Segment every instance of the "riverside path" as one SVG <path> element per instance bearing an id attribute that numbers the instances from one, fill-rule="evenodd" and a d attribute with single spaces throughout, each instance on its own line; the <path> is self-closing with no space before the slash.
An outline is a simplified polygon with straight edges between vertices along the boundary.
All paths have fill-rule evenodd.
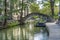
<path id="1" fill-rule="evenodd" d="M 47 26 L 49 30 L 49 35 L 50 33 L 49 37 L 49 40 L 60 40 L 60 25 L 59 25 L 54 22 L 55 23 L 46 23 Z"/>

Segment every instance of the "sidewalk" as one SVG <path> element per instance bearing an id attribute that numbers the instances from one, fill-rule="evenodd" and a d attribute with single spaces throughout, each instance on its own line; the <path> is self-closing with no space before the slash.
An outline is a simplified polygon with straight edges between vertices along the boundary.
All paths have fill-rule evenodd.
<path id="1" fill-rule="evenodd" d="M 60 27 L 57 23 L 56 25 L 55 22 L 53 23 L 46 23 L 46 24 L 49 29 L 49 34 L 50 32 L 49 39 L 50 40 L 60 40 Z"/>

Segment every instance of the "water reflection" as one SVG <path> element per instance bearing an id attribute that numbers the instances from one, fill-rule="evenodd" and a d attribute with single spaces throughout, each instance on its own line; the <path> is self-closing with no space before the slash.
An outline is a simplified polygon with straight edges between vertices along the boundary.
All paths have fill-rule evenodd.
<path id="1" fill-rule="evenodd" d="M 0 31 L 0 40 L 48 40 L 48 36 L 47 33 L 48 35 L 46 28 L 42 28 L 41 26 L 41 28 L 37 27 L 34 27 L 34 23 L 28 23 L 28 24 L 21 26 L 17 26 L 12 28 L 1 30 Z"/>

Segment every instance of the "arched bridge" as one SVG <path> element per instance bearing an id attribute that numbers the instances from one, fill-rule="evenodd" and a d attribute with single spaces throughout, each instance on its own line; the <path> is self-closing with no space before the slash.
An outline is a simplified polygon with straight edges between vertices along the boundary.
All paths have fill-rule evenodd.
<path id="1" fill-rule="evenodd" d="M 48 23 L 48 21 L 52 21 L 52 18 L 50 16 L 40 13 L 33 13 L 29 14 L 27 16 L 23 17 L 23 21 L 25 22 L 30 19 L 32 19 L 33 16 L 38 16 L 38 18 L 42 18 L 41 17 L 47 21 Z"/>

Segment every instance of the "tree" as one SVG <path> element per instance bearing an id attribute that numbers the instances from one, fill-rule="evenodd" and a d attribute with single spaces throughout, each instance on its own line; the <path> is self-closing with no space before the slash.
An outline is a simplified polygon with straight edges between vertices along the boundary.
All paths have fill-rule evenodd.
<path id="1" fill-rule="evenodd" d="M 23 1 L 25 0 L 22 0 L 22 6 L 21 4 L 22 9 L 21 7 L 20 19 L 20 23 L 21 25 L 24 24 L 22 16 L 23 14 Z"/>
<path id="2" fill-rule="evenodd" d="M 53 18 L 54 12 L 54 6 L 55 0 L 50 0 L 50 3 L 52 15 Z"/>
<path id="3" fill-rule="evenodd" d="M 48 15 L 50 14 L 51 16 L 50 4 L 48 1 L 44 2 L 43 0 L 42 6 L 43 4 L 43 8 L 39 11 L 42 13 Z"/>
<path id="4" fill-rule="evenodd" d="M 30 8 L 30 12 L 40 12 L 39 5 L 35 3 L 31 3 Z"/>
<path id="5" fill-rule="evenodd" d="M 4 15 L 5 19 L 4 17 L 4 22 L 3 26 L 6 26 L 7 22 L 7 0 L 5 0 L 5 11 Z"/>
<path id="6" fill-rule="evenodd" d="M 22 2 L 21 2 L 20 24 L 23 24 L 23 18 L 22 18 L 22 15 L 23 15 L 23 9 L 25 11 L 25 8 L 27 8 L 27 14 L 28 14 L 28 6 L 27 6 L 29 3 L 33 2 L 33 0 L 22 0 Z M 26 1 L 27 2 L 27 4 L 24 3 L 24 1 Z M 34 0 L 35 1 L 35 0 Z"/>

